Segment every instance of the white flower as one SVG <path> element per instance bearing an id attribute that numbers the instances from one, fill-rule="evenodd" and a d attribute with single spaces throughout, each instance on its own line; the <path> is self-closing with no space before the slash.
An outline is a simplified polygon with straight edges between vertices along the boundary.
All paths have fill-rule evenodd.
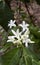
<path id="1" fill-rule="evenodd" d="M 16 36 L 8 36 L 8 38 L 7 42 L 11 42 L 15 44 L 15 43 L 19 44 L 20 43 L 21 45 L 20 41 L 21 39 L 16 40 L 15 37 Z"/>
<path id="2" fill-rule="evenodd" d="M 13 30 L 11 30 L 13 34 L 14 34 L 17 39 L 21 39 L 20 38 L 22 32 L 21 31 L 20 33 L 18 28 L 16 32 Z"/>
<path id="3" fill-rule="evenodd" d="M 21 41 L 19 40 L 21 40 L 20 36 L 21 38 L 21 31 L 20 33 L 18 28 L 16 32 L 13 30 L 11 30 L 13 34 L 13 36 L 8 36 L 8 38 L 7 42 L 18 43 L 19 44 L 20 43 L 21 45 Z"/>
<path id="4" fill-rule="evenodd" d="M 21 39 L 24 40 L 26 36 L 28 38 L 29 38 L 29 34 L 25 33 L 22 35 L 21 34 Z"/>
<path id="5" fill-rule="evenodd" d="M 28 47 L 28 43 L 34 43 L 34 41 L 32 41 L 29 39 L 29 35 L 27 35 L 24 37 L 23 38 L 22 42 L 25 43 L 25 46 Z"/>
<path id="6" fill-rule="evenodd" d="M 29 38 L 29 37 L 30 32 L 28 28 L 27 32 L 26 30 L 22 36 L 21 34 L 21 39 L 25 39 L 25 37 Z"/>
<path id="7" fill-rule="evenodd" d="M 20 23 L 19 26 L 21 26 L 23 28 L 23 32 L 29 28 L 26 28 L 30 25 L 28 24 L 26 24 L 24 20 L 21 25 Z"/>
<path id="8" fill-rule="evenodd" d="M 10 20 L 9 24 L 8 25 L 11 29 L 13 25 L 15 28 L 16 26 L 15 21 L 17 20 L 12 21 L 14 20 Z"/>
<path id="9" fill-rule="evenodd" d="M 14 43 L 15 39 L 14 37 L 16 36 L 8 36 L 8 38 L 7 42 L 11 42 Z"/>

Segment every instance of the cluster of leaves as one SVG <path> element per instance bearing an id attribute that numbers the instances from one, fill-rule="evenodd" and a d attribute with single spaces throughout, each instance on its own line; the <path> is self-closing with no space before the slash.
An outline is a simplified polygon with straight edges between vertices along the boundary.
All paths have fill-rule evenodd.
<path id="1" fill-rule="evenodd" d="M 4 55 L 3 54 L 1 58 L 0 56 L 1 60 L 2 65 L 40 65 L 40 60 L 39 62 L 38 58 L 35 53 L 31 52 L 29 49 L 24 47 L 25 46 L 19 46 L 21 47 L 16 48 L 18 47 L 14 47 L 14 48 L 7 51 L 6 52 L 4 51 L 5 52 Z M 11 48 L 9 47 L 13 45 L 10 44 L 6 44 L 4 48 L 2 49 L 7 50 L 7 48 Z"/>

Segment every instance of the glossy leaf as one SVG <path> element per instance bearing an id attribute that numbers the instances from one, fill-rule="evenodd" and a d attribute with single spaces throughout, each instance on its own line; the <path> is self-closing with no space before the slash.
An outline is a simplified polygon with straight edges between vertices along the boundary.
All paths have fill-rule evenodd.
<path id="1" fill-rule="evenodd" d="M 2 56 L 3 64 L 4 65 L 17 65 L 19 61 L 21 54 L 20 50 L 18 49 L 20 48 L 15 48 L 11 50 L 7 52 L 7 53 Z"/>

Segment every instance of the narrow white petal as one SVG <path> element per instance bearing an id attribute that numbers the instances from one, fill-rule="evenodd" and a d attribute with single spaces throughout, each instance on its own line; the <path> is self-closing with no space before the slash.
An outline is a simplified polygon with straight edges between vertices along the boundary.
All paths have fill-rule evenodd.
<path id="1" fill-rule="evenodd" d="M 12 21 L 15 23 L 16 21 L 17 20 Z"/>
<path id="2" fill-rule="evenodd" d="M 19 29 L 17 29 L 16 33 L 19 34 Z"/>
<path id="3" fill-rule="evenodd" d="M 10 26 L 10 24 L 7 25 Z"/>
<path id="4" fill-rule="evenodd" d="M 9 36 L 8 39 L 14 39 L 16 37 L 14 36 Z"/>
<path id="5" fill-rule="evenodd" d="M 27 28 L 29 25 L 30 24 L 26 24 Z"/>
<path id="6" fill-rule="evenodd" d="M 12 26 L 9 27 L 12 28 Z"/>
<path id="7" fill-rule="evenodd" d="M 22 24 L 19 24 L 19 26 L 23 27 Z"/>
<path id="8" fill-rule="evenodd" d="M 23 21 L 23 26 L 25 23 L 25 21 Z"/>
<path id="9" fill-rule="evenodd" d="M 29 43 L 35 43 L 35 42 L 30 40 L 29 38 L 28 41 L 29 39 Z"/>
<path id="10" fill-rule="evenodd" d="M 14 35 L 18 34 L 13 30 L 11 30 Z"/>
<path id="11" fill-rule="evenodd" d="M 28 47 L 28 43 L 26 41 L 25 46 Z"/>
<path id="12" fill-rule="evenodd" d="M 16 27 L 16 24 L 13 24 L 14 27 Z"/>
<path id="13" fill-rule="evenodd" d="M 11 40 L 7 40 L 7 42 L 14 42 Z"/>

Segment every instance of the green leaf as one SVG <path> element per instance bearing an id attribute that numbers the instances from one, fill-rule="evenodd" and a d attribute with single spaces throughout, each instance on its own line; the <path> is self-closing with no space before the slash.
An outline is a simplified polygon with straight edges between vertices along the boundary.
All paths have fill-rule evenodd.
<path id="1" fill-rule="evenodd" d="M 30 27 L 30 33 L 33 34 L 36 39 L 40 39 L 40 32 L 38 32 L 39 30 L 39 28 L 32 25 L 30 25 L 29 29 Z"/>
<path id="2" fill-rule="evenodd" d="M 7 43 L 9 44 L 6 43 L 2 48 L 1 50 L 0 48 L 0 53 L 6 53 L 8 51 L 6 50 L 10 48 L 12 44 Z"/>
<path id="3" fill-rule="evenodd" d="M 27 52 L 25 48 L 23 50 L 23 56 L 25 60 L 25 64 L 28 65 L 32 65 L 32 59 L 28 53 Z"/>
<path id="4" fill-rule="evenodd" d="M 23 57 L 20 59 L 19 65 L 25 65 L 25 61 Z"/>
<path id="5" fill-rule="evenodd" d="M 40 61 L 37 63 L 40 65 Z"/>
<path id="6" fill-rule="evenodd" d="M 2 56 L 2 61 L 3 59 L 2 63 L 3 61 L 3 65 L 17 65 L 19 61 L 21 55 L 20 48 L 15 48 L 11 50 L 7 52 L 7 53 Z"/>
<path id="7" fill-rule="evenodd" d="M 32 63 L 32 65 L 39 65 L 37 61 L 33 60 Z"/>
<path id="8" fill-rule="evenodd" d="M 36 54 L 31 51 L 30 49 L 23 47 L 23 56 L 25 60 L 26 65 L 33 65 L 31 64 L 35 65 L 38 65 L 38 62 L 39 60 Z"/>
<path id="9" fill-rule="evenodd" d="M 28 48 L 24 47 L 23 49 L 24 53 L 23 52 L 24 56 L 28 56 L 32 59 L 35 59 L 37 62 L 39 60 L 36 54 L 33 52 Z"/>
<path id="10" fill-rule="evenodd" d="M 30 56 L 27 56 L 26 60 L 27 58 L 27 63 L 28 65 L 32 65 L 32 60 Z"/>

